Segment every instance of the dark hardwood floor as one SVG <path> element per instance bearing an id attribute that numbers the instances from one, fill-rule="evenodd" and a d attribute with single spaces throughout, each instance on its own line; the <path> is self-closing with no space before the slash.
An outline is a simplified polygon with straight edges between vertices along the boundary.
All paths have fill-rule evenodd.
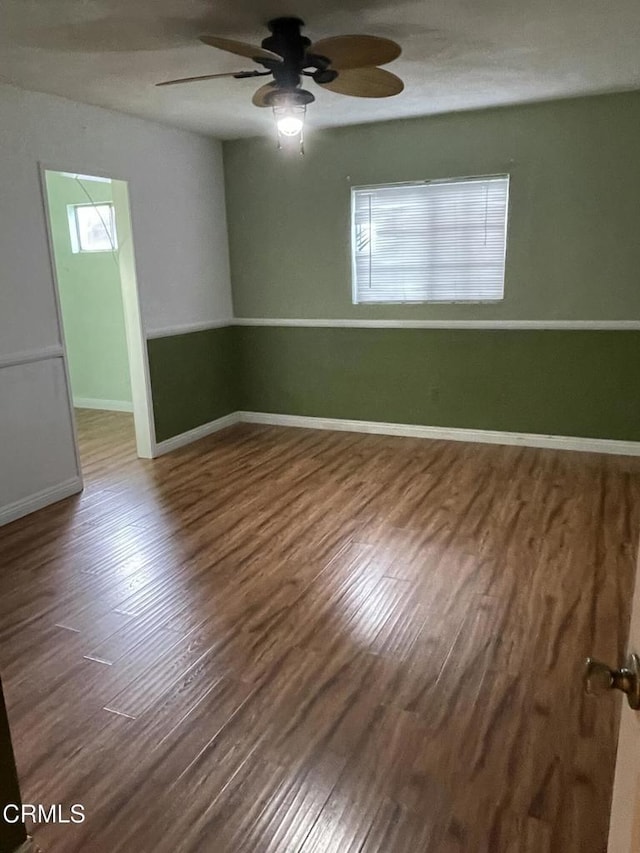
<path id="1" fill-rule="evenodd" d="M 581 664 L 588 653 L 617 664 L 624 652 L 640 518 L 639 460 L 552 451 L 241 425 L 152 462 L 135 459 L 131 417 L 117 413 L 78 413 L 86 487 L 83 494 L 0 529 L 0 662 L 25 802 L 85 805 L 85 823 L 35 826 L 35 840 L 50 853 L 390 853 L 601 853 L 605 850 L 620 697 L 585 698 L 581 685 Z"/>

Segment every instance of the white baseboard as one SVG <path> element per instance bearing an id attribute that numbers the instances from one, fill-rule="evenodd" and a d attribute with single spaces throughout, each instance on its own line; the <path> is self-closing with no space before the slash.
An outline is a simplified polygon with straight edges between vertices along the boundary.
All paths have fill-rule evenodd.
<path id="1" fill-rule="evenodd" d="M 640 456 L 640 442 L 472 429 L 439 427 L 405 424 L 313 417 L 259 412 L 237 411 L 155 444 L 154 456 L 162 455 L 189 444 L 240 422 L 280 426 L 317 429 L 468 442 L 526 446 L 530 447 L 620 455 Z M 78 476 L 4 507 L 0 507 L 0 526 L 82 491 L 82 482 Z"/>
<path id="2" fill-rule="evenodd" d="M 4 507 L 0 507 L 0 526 L 11 522 L 79 492 L 83 489 L 80 477 L 75 477 L 62 483 L 15 502 Z"/>
<path id="3" fill-rule="evenodd" d="M 352 420 L 240 411 L 236 413 L 240 422 L 354 432 L 468 442 L 526 446 L 531 447 L 633 456 L 640 456 L 640 442 L 497 431 L 476 429 L 454 428 Z"/>
<path id="4" fill-rule="evenodd" d="M 155 448 L 154 457 L 167 453 L 208 436 L 218 431 L 233 425 L 239 422 L 238 412 L 234 412 L 215 420 L 201 425 L 193 429 L 156 443 Z"/>
<path id="5" fill-rule="evenodd" d="M 165 454 L 240 422 L 269 425 L 353 432 L 467 442 L 525 446 L 530 447 L 632 456 L 640 456 L 640 442 L 576 437 L 448 427 L 430 426 L 304 416 L 259 412 L 237 411 L 156 444 L 154 456 Z"/>
<path id="6" fill-rule="evenodd" d="M 90 409 L 94 409 L 106 411 L 110 411 L 133 412 L 133 403 L 129 401 L 108 400 L 104 399 L 75 397 L 74 395 L 73 402 L 74 408 Z"/>

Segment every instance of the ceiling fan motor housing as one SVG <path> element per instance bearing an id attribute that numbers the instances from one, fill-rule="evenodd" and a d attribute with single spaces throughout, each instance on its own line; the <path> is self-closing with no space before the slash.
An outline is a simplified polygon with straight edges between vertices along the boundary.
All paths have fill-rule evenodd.
<path id="1" fill-rule="evenodd" d="M 272 35 L 261 42 L 262 47 L 281 56 L 283 61 L 279 63 L 262 60 L 262 63 L 272 71 L 276 85 L 280 88 L 290 90 L 294 89 L 300 85 L 303 72 L 307 68 L 314 68 L 312 75 L 316 83 L 329 83 L 337 77 L 337 71 L 329 70 L 330 60 L 326 57 L 308 53 L 311 41 L 300 33 L 304 23 L 301 19 L 293 17 L 281 17 L 269 21 L 268 26 Z"/>

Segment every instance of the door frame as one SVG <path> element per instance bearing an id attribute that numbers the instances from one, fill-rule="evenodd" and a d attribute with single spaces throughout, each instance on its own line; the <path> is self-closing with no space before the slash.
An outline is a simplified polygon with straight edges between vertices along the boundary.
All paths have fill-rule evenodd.
<path id="1" fill-rule="evenodd" d="M 18 814 L 22 804 L 20 789 L 6 706 L 1 679 L 0 680 L 0 809 L 4 810 L 8 806 L 12 806 Z M 21 818 L 16 813 L 16 821 L 10 823 L 4 820 L 0 812 L 0 846 L 4 850 L 22 851 L 28 838 L 25 826 Z"/>
<path id="2" fill-rule="evenodd" d="M 640 839 L 640 711 L 631 711 L 625 699 L 619 699 L 622 706 L 619 723 L 614 784 L 611 806 L 608 846 L 608 853 L 633 853 L 639 849 Z M 633 599 L 627 648 L 629 652 L 640 653 L 640 543 L 637 552 Z M 625 661 L 616 661 L 614 665 L 622 665 Z"/>
<path id="3" fill-rule="evenodd" d="M 91 168 L 79 169 L 77 164 L 51 164 L 38 161 L 38 168 L 48 247 L 49 259 L 53 284 L 59 338 L 63 352 L 62 357 L 78 472 L 82 489 L 83 480 L 69 369 L 69 363 L 60 296 L 60 287 L 56 268 L 46 176 L 47 172 L 78 174 L 110 180 L 123 186 L 124 198 L 121 214 L 127 222 L 120 221 L 119 233 L 128 232 L 131 236 L 130 244 L 126 248 L 126 257 L 118 249 L 118 259 L 126 335 L 128 360 L 132 392 L 137 454 L 139 458 L 154 458 L 156 454 L 156 441 L 147 346 L 142 317 L 135 251 L 135 234 L 131 201 L 131 180 Z M 116 206 L 116 222 L 118 227 L 118 210 Z"/>

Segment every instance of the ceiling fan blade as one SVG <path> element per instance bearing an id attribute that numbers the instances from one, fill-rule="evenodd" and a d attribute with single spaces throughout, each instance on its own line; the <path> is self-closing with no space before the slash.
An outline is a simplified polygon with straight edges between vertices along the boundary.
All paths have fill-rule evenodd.
<path id="1" fill-rule="evenodd" d="M 321 84 L 322 88 L 341 94 L 355 97 L 376 98 L 388 97 L 399 94 L 404 88 L 404 83 L 399 77 L 383 69 L 374 67 L 341 70 L 335 80 L 329 83 Z"/>
<path id="2" fill-rule="evenodd" d="M 253 59 L 265 59 L 279 62 L 283 61 L 282 57 L 275 53 L 258 46 L 234 40 L 227 39 L 219 37 L 206 35 L 200 37 L 200 41 L 208 45 L 242 56 Z"/>
<path id="3" fill-rule="evenodd" d="M 234 72 L 220 73 L 182 78 L 156 83 L 155 86 L 158 87 L 177 85 L 185 83 L 228 77 L 234 77 L 238 75 L 247 76 L 254 76 L 254 72 L 237 71 L 239 72 Z"/>
<path id="4" fill-rule="evenodd" d="M 273 91 L 274 83 L 275 82 L 271 82 L 264 85 L 259 88 L 254 94 L 252 98 L 252 103 L 256 106 L 261 107 L 265 107 L 269 106 L 264 100 L 265 96 Z"/>
<path id="5" fill-rule="evenodd" d="M 336 70 L 349 69 L 384 65 L 396 59 L 401 53 L 401 47 L 395 42 L 389 39 L 374 36 L 362 35 L 346 35 L 326 38 L 313 43 L 306 52 L 323 56 L 331 60 L 331 67 Z"/>

